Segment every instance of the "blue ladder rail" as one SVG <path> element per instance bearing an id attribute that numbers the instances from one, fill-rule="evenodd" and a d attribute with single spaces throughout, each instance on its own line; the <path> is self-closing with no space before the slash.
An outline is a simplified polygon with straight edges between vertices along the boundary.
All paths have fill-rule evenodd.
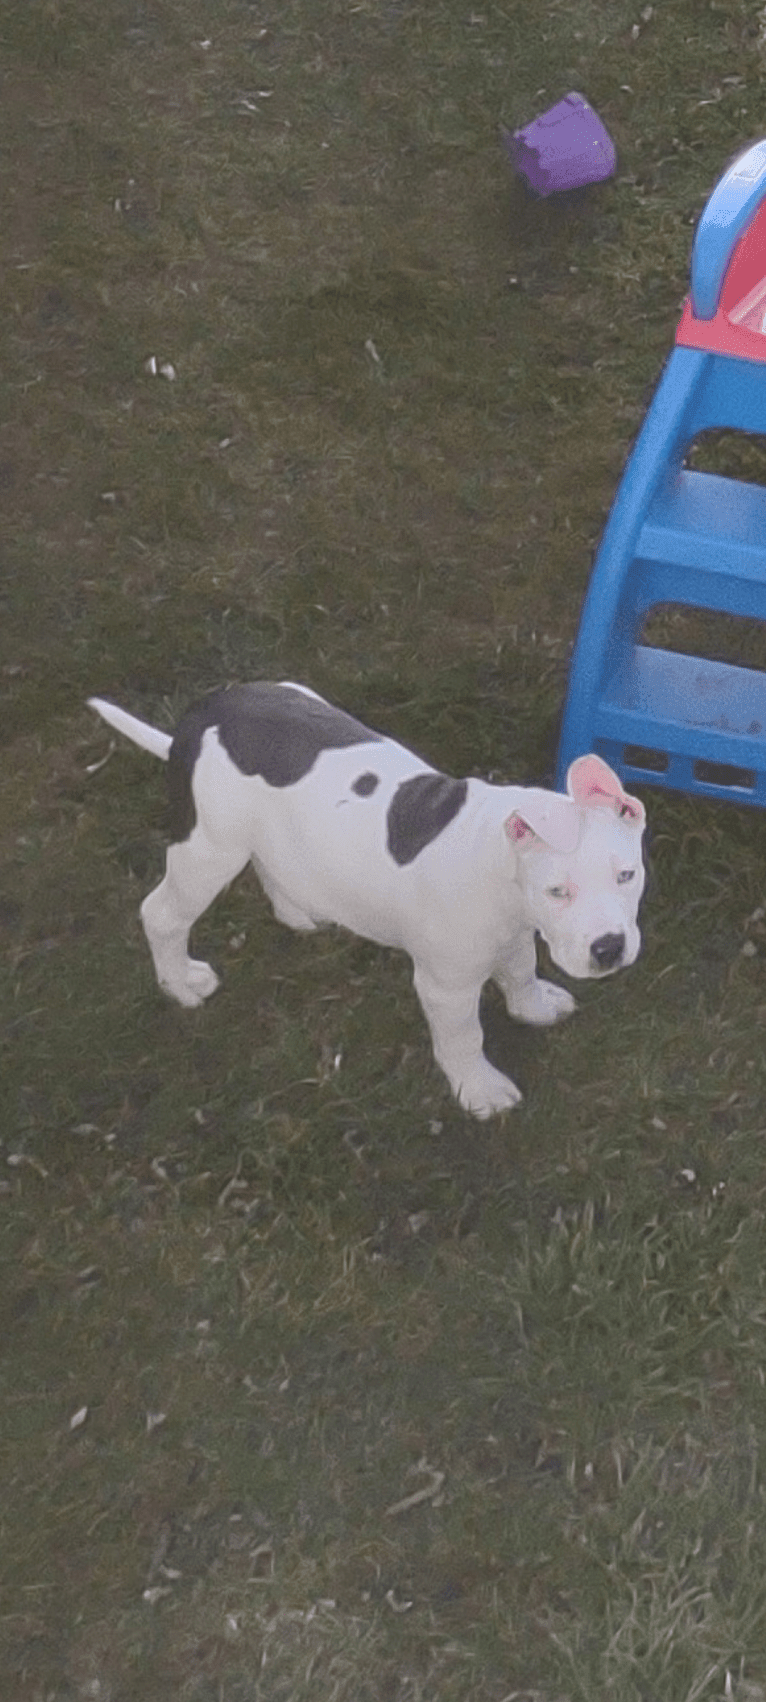
<path id="1" fill-rule="evenodd" d="M 691 300 L 695 317 L 710 320 L 716 312 L 724 280 L 739 240 L 751 223 L 766 192 L 766 140 L 761 140 L 733 162 L 715 188 L 700 219 L 693 244 L 691 266 Z"/>

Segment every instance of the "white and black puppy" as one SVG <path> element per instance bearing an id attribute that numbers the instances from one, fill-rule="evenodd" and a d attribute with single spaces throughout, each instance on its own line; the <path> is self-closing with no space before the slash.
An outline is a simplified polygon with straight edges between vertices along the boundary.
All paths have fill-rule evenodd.
<path id="1" fill-rule="evenodd" d="M 573 977 L 601 977 L 635 961 L 641 942 L 636 918 L 645 878 L 641 850 L 644 810 L 600 757 L 583 755 L 568 770 L 567 794 L 446 777 L 400 744 L 370 729 L 299 684 L 262 682 L 218 690 L 184 715 L 173 738 L 97 697 L 88 701 L 104 719 L 134 742 L 168 762 L 174 830 L 163 881 L 142 903 L 141 913 L 159 984 L 184 1006 L 198 1006 L 219 982 L 211 966 L 188 957 L 188 931 L 221 890 L 251 861 L 280 921 L 299 930 L 334 922 L 381 944 L 405 950 L 413 960 L 415 988 L 430 1028 L 434 1053 L 461 1105 L 481 1119 L 508 1109 L 520 1101 L 519 1089 L 484 1057 L 478 1003 L 484 982 L 495 979 L 512 1016 L 533 1024 L 552 1024 L 575 1008 L 571 994 L 536 973 L 535 935 L 541 934 L 558 966 Z"/>

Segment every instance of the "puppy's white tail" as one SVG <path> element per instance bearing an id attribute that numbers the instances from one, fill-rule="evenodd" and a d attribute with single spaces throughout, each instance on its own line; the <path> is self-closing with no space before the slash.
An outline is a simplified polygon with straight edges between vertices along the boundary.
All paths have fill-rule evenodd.
<path id="1" fill-rule="evenodd" d="M 96 697 L 88 698 L 88 703 L 104 720 L 139 746 L 165 761 L 167 760 L 172 741 L 171 736 L 155 728 L 105 700 Z"/>

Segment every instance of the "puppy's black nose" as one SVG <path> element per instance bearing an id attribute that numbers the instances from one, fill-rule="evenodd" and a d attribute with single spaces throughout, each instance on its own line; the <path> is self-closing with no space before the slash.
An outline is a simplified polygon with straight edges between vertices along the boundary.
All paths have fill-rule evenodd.
<path id="1" fill-rule="evenodd" d="M 597 968 L 602 971 L 606 971 L 616 968 L 623 958 L 626 943 L 624 933 L 608 933 L 591 943 L 590 954 L 592 959 Z"/>

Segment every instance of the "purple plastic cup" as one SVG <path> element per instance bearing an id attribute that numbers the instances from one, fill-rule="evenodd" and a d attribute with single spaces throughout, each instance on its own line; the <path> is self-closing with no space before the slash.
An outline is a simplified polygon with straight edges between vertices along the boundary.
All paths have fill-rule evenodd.
<path id="1" fill-rule="evenodd" d="M 598 116 L 581 94 L 572 91 L 552 108 L 515 133 L 504 131 L 505 146 L 514 167 L 537 195 L 543 197 L 605 179 L 615 171 L 616 151 L 609 135 Z"/>

